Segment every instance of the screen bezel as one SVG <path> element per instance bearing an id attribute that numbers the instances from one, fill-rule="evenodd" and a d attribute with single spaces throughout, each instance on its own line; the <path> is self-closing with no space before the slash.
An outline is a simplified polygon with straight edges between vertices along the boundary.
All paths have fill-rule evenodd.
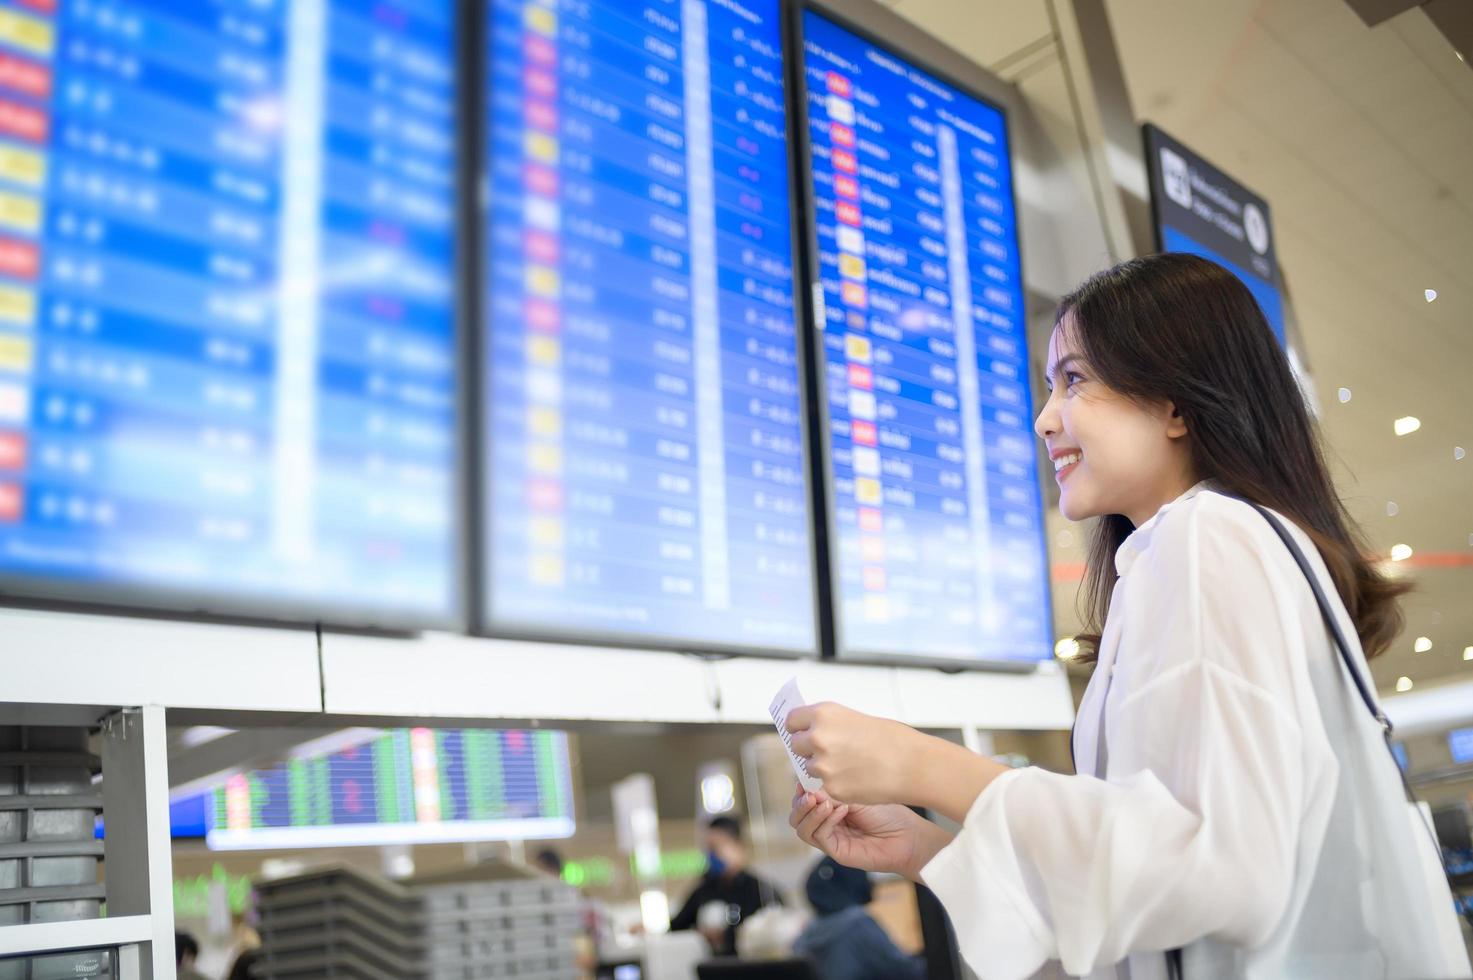
<path id="1" fill-rule="evenodd" d="M 614 629 L 538 626 L 498 619 L 492 607 L 495 518 L 492 497 L 485 492 L 493 479 L 493 450 L 487 419 L 494 395 L 494 383 L 485 338 L 491 327 L 492 312 L 484 304 L 485 285 L 476 286 L 475 326 L 467 331 L 476 389 L 474 419 L 469 427 L 475 486 L 471 524 L 475 549 L 471 632 L 480 636 L 512 640 L 679 652 L 713 657 L 744 656 L 778 659 L 813 659 L 821 654 L 825 618 L 821 600 L 818 528 L 811 502 L 815 470 L 807 426 L 800 424 L 807 508 L 810 605 L 813 618 L 812 641 L 806 648 L 738 644 Z M 497 0 L 463 0 L 476 9 L 473 27 L 480 42 L 473 56 L 471 83 L 476 85 L 471 123 L 477 130 L 468 155 L 473 157 L 473 184 L 478 190 L 471 241 L 476 282 L 489 267 L 488 234 L 491 224 L 486 158 L 493 131 L 486 91 L 486 68 L 492 61 L 487 10 Z M 800 414 L 805 420 L 811 412 L 810 393 L 804 381 L 807 369 L 803 338 L 807 300 L 797 273 L 801 252 L 801 192 L 790 172 L 787 176 L 794 327 Z M 791 87 L 784 73 L 784 97 L 787 155 L 790 162 L 796 137 Z M 777 0 L 775 14 L 785 69 L 793 54 L 786 29 L 786 0 Z"/>
<path id="2" fill-rule="evenodd" d="M 830 0 L 791 0 L 789 22 L 796 57 L 789 62 L 797 122 L 802 123 L 795 164 L 804 189 L 804 285 L 815 296 L 822 296 L 816 205 L 809 127 L 803 17 L 811 12 L 920 71 L 997 111 L 1001 115 L 1010 179 L 1009 191 L 1013 210 L 1013 243 L 1018 255 L 1019 291 L 1023 303 L 1018 322 L 1030 402 L 1033 396 L 1032 358 L 1028 341 L 1029 305 L 1023 270 L 1022 226 L 1017 198 L 1016 151 L 1008 90 L 978 66 L 931 38 L 926 55 L 912 54 L 905 41 L 919 32 L 890 11 L 878 8 L 865 18 L 859 5 Z M 829 409 L 824 387 L 826 358 L 822 341 L 825 325 L 812 318 L 818 301 L 807 303 L 809 355 L 817 373 L 812 394 L 816 404 L 811 423 L 821 463 L 826 552 L 824 566 L 828 576 L 828 604 L 831 610 L 832 645 L 825 655 L 845 663 L 935 667 L 947 671 L 978 670 L 1027 674 L 1052 659 L 1052 643 L 1047 655 L 1032 660 L 911 654 L 848 648 L 844 640 L 842 601 L 834 569 L 838 563 L 833 470 Z M 1046 524 L 1047 503 L 1044 498 L 1042 454 L 1035 453 L 1036 490 L 1039 516 L 1038 544 L 1044 567 L 1043 613 L 1051 641 L 1054 631 L 1053 598 Z"/>

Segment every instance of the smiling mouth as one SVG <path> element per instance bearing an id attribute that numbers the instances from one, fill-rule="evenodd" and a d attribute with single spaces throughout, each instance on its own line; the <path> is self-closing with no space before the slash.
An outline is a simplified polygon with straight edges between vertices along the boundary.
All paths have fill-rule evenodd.
<path id="1" fill-rule="evenodd" d="M 1061 481 L 1078 465 L 1082 458 L 1082 453 L 1072 453 L 1056 458 L 1054 462 L 1056 480 Z"/>

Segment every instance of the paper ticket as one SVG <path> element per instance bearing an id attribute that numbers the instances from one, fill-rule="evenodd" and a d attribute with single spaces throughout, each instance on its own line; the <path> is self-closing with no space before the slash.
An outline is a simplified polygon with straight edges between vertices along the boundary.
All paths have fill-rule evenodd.
<path id="1" fill-rule="evenodd" d="M 778 692 L 770 706 L 770 714 L 786 749 L 800 783 L 807 792 L 822 788 L 822 781 L 810 775 L 807 770 L 805 760 L 793 752 L 792 737 L 786 726 L 787 715 L 793 710 L 806 704 L 799 690 L 795 678 L 789 679 Z"/>

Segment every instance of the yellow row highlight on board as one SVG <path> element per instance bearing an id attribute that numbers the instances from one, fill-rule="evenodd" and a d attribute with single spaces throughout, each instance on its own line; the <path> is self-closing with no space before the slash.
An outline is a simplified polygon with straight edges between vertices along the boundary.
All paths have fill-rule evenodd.
<path id="1" fill-rule="evenodd" d="M 35 292 L 29 289 L 4 285 L 0 285 L 0 323 L 31 329 L 34 325 L 37 305 Z"/>
<path id="2" fill-rule="evenodd" d="M 22 231 L 28 233 L 34 233 L 39 230 L 42 211 L 38 201 L 27 196 L 10 193 L 0 192 L 0 227 Z"/>
<path id="3" fill-rule="evenodd" d="M 0 334 L 0 371 L 27 374 L 31 372 L 33 353 L 33 344 L 29 338 Z"/>
<path id="4" fill-rule="evenodd" d="M 53 25 L 46 21 L 37 19 L 6 9 L 0 9 L 0 42 L 40 57 L 49 58 L 53 51 L 55 43 L 55 33 Z"/>
<path id="5" fill-rule="evenodd" d="M 561 436 L 563 423 L 562 414 L 557 409 L 545 407 L 533 407 L 527 411 L 527 431 L 534 436 L 544 438 L 557 438 Z"/>
<path id="6" fill-rule="evenodd" d="M 41 154 L 17 147 L 0 144 L 0 177 L 16 183 L 39 187 L 44 183 L 46 168 L 46 158 Z"/>
<path id="7" fill-rule="evenodd" d="M 524 11 L 523 19 L 525 28 L 552 38 L 557 32 L 557 17 L 554 11 L 546 7 L 535 5 L 529 5 Z"/>

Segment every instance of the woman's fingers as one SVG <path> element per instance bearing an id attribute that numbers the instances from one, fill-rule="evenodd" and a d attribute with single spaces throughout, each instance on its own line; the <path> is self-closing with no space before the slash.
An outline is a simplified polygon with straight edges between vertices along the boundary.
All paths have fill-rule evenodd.
<path id="1" fill-rule="evenodd" d="M 846 804 L 841 804 L 833 809 L 829 816 L 824 820 L 814 833 L 814 841 L 820 849 L 828 852 L 836 831 L 848 814 L 850 807 Z"/>
<path id="2" fill-rule="evenodd" d="M 796 826 L 797 835 L 807 843 L 817 846 L 813 835 L 831 815 L 835 808 L 831 801 L 826 801 L 812 807 Z"/>
<path id="3" fill-rule="evenodd" d="M 789 819 L 790 826 L 796 830 L 800 824 L 808 815 L 816 804 L 816 799 L 801 793 L 795 800 Z"/>

